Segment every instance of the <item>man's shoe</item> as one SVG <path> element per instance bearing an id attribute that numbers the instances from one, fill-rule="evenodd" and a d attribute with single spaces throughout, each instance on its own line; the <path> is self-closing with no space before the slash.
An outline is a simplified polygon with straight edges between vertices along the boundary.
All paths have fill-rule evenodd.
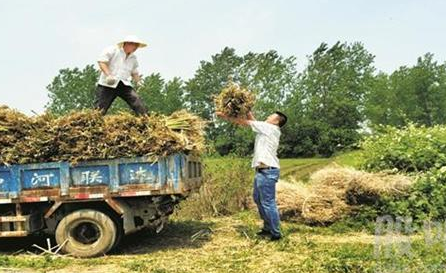
<path id="1" fill-rule="evenodd" d="M 277 241 L 282 239 L 282 236 L 280 235 L 272 235 L 271 237 L 271 241 Z"/>
<path id="2" fill-rule="evenodd" d="M 257 236 L 269 236 L 272 234 L 268 231 L 263 229 L 255 234 L 259 235 Z"/>

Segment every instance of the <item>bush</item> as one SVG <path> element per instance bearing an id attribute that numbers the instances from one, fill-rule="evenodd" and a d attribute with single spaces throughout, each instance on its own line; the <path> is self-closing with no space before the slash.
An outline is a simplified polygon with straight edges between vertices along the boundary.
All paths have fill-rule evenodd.
<path id="1" fill-rule="evenodd" d="M 439 169 L 432 169 L 423 173 L 418 174 L 416 181 L 413 185 L 408 193 L 400 196 L 383 196 L 374 203 L 366 206 L 361 206 L 352 217 L 356 223 L 359 223 L 364 226 L 370 226 L 370 231 L 374 228 L 369 224 L 374 222 L 378 216 L 390 215 L 395 219 L 398 215 L 404 218 L 411 217 L 415 227 L 421 227 L 425 221 L 442 221 L 446 220 L 446 166 Z"/>
<path id="2" fill-rule="evenodd" d="M 378 128 L 378 133 L 365 139 L 361 144 L 363 150 L 360 155 L 361 167 L 373 171 L 394 170 L 392 171 L 411 173 L 417 176 L 413 185 L 407 194 L 399 197 L 383 197 L 369 207 L 361 209 L 356 216 L 363 220 L 368 219 L 372 221 L 378 216 L 386 215 L 407 217 L 411 217 L 418 226 L 426 220 L 432 221 L 446 219 L 446 126 L 437 125 L 432 127 L 418 126 L 410 124 L 405 127 L 399 128 L 388 126 Z"/>
<path id="3" fill-rule="evenodd" d="M 400 129 L 389 126 L 378 128 L 379 132 L 372 136 L 366 138 L 361 144 L 364 151 L 362 155 L 363 168 L 374 171 L 387 170 L 395 170 L 405 172 L 413 172 L 424 171 L 446 165 L 446 126 L 432 126 L 434 127 L 417 126 L 413 124 L 409 125 Z"/>
<path id="4" fill-rule="evenodd" d="M 396 199 L 383 199 L 380 209 L 381 215 L 388 215 L 408 217 L 412 217 L 415 223 L 421 224 L 426 220 L 431 221 L 446 220 L 446 166 L 439 169 L 432 169 L 420 175 L 411 190 L 408 196 Z"/>

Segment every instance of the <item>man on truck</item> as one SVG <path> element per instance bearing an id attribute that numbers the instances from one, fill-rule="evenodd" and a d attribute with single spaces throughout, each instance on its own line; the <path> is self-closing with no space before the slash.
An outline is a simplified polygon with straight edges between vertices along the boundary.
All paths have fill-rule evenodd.
<path id="1" fill-rule="evenodd" d="M 280 240 L 282 236 L 280 229 L 280 220 L 276 202 L 276 184 L 279 178 L 280 172 L 279 160 L 277 156 L 277 150 L 279 143 L 281 133 L 280 128 L 286 124 L 288 118 L 282 113 L 278 111 L 269 116 L 265 121 L 257 121 L 250 112 L 247 118 L 235 118 L 229 117 L 220 112 L 215 113 L 217 116 L 238 125 L 245 126 L 250 126 L 256 134 L 253 160 L 251 165 L 256 171 L 255 175 L 253 197 L 258 209 L 260 216 L 264 223 L 263 227 L 257 234 L 261 236 L 270 236 L 272 241 Z"/>
<path id="2" fill-rule="evenodd" d="M 121 41 L 116 45 L 108 47 L 103 51 L 98 59 L 99 66 L 101 71 L 100 77 L 97 85 L 95 107 L 101 111 L 105 115 L 110 106 L 117 97 L 122 98 L 132 109 L 138 115 L 146 114 L 147 111 L 142 101 L 134 89 L 134 84 L 138 85 L 141 80 L 138 70 L 138 61 L 134 53 L 137 49 L 142 48 L 148 45 L 132 34 Z"/>

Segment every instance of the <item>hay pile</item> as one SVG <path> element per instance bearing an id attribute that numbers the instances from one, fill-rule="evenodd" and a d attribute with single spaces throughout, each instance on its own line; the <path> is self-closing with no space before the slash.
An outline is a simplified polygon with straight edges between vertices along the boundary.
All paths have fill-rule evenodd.
<path id="1" fill-rule="evenodd" d="M 31 119 L 26 116 L 18 111 L 12 110 L 5 106 L 0 106 L 0 162 L 17 161 L 19 155 L 15 153 L 11 153 L 11 151 L 17 143 L 26 137 L 29 133 L 32 128 L 32 123 Z"/>
<path id="2" fill-rule="evenodd" d="M 0 164 L 27 163 L 39 162 L 42 159 L 46 159 L 44 162 L 51 161 L 52 157 L 53 156 L 58 154 L 58 147 L 56 144 L 53 129 L 55 128 L 51 125 L 54 118 L 52 115 L 45 114 L 40 116 L 28 119 L 29 128 L 24 136 L 17 140 L 8 152 L 0 154 L 2 155 L 7 155 L 8 159 L 0 160 Z M 11 135 L 11 132 L 7 133 Z"/>
<path id="3" fill-rule="evenodd" d="M 279 210 L 283 218 L 299 220 L 309 224 L 325 224 L 332 223 L 346 216 L 358 206 L 374 202 L 382 196 L 389 196 L 404 195 L 412 184 L 412 180 L 408 177 L 401 175 L 392 175 L 380 173 L 369 173 L 349 168 L 335 166 L 331 166 L 315 172 L 311 177 L 308 184 L 298 183 L 289 183 L 281 181 L 277 184 L 277 199 Z"/>
<path id="4" fill-rule="evenodd" d="M 307 186 L 300 182 L 290 183 L 280 180 L 276 185 L 277 205 L 283 219 L 293 218 L 297 218 L 301 215 L 302 209 L 302 205 L 310 194 L 310 192 Z"/>
<path id="5" fill-rule="evenodd" d="M 167 156 L 171 154 L 181 152 L 199 155 L 205 150 L 204 129 L 205 123 L 199 118 L 183 110 L 168 116 L 153 114 L 145 116 L 137 117 L 127 113 L 120 113 L 116 115 L 102 116 L 100 112 L 95 110 L 87 110 L 74 112 L 58 118 L 47 114 L 31 118 L 6 107 L 0 107 L 0 165 L 21 164 L 41 162 L 68 161 L 75 164 L 81 161 L 127 157 L 146 156 Z"/>
<path id="6" fill-rule="evenodd" d="M 230 81 L 227 86 L 223 89 L 219 95 L 214 98 L 215 105 L 216 107 L 216 111 L 224 113 L 227 117 L 246 117 L 248 113 L 252 110 L 255 102 L 255 97 L 253 93 L 244 88 L 242 88 L 237 84 L 231 81 Z"/>

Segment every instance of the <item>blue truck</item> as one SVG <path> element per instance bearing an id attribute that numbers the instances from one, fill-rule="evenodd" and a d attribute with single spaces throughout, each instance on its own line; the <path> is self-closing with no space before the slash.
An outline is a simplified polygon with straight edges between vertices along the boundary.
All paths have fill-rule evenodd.
<path id="1" fill-rule="evenodd" d="M 165 157 L 159 157 L 154 160 L 147 157 L 106 160 L 83 162 L 73 165 L 67 162 L 61 162 L 0 166 L 0 237 L 21 237 L 42 232 L 53 234 L 62 251 L 77 257 L 92 257 L 104 254 L 116 247 L 125 235 L 147 227 L 153 227 L 160 231 L 178 203 L 200 187 L 202 182 L 202 165 L 199 158 L 181 153 Z"/>

